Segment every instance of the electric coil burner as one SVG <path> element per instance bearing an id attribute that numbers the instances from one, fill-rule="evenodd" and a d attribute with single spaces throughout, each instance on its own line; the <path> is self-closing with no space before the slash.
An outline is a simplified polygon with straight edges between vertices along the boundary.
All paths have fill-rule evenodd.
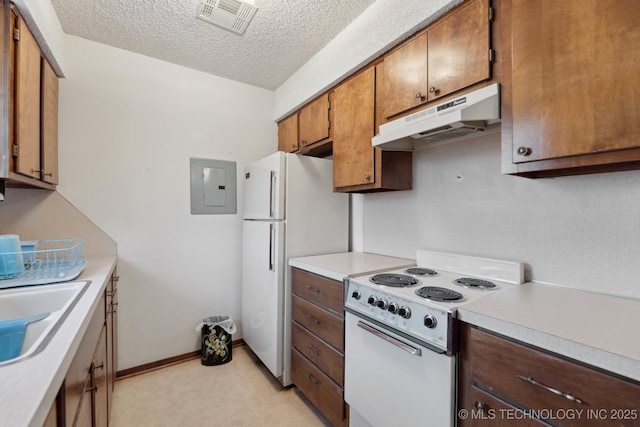
<path id="1" fill-rule="evenodd" d="M 438 276 L 438 272 L 432 269 L 427 268 L 415 267 L 411 267 L 413 268 L 409 268 L 404 271 L 405 273 L 414 275 L 432 277 Z"/>
<path id="2" fill-rule="evenodd" d="M 371 282 L 379 285 L 383 285 L 391 287 L 406 287 L 414 285 L 418 283 L 418 280 L 410 276 L 405 275 L 401 274 L 377 274 L 369 278 Z"/>
<path id="3" fill-rule="evenodd" d="M 442 302 L 456 301 L 460 300 L 464 297 L 461 293 L 448 289 L 440 287 L 430 286 L 428 287 L 423 287 L 419 289 L 415 292 L 418 296 L 435 301 Z"/>
<path id="4" fill-rule="evenodd" d="M 464 287 L 474 289 L 491 290 L 498 289 L 495 283 L 485 280 L 474 278 L 465 277 L 454 280 L 453 283 L 460 285 Z"/>

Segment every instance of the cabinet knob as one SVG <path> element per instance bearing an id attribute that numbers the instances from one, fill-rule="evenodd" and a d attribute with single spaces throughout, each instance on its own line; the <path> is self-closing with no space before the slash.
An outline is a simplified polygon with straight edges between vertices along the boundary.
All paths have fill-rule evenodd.
<path id="1" fill-rule="evenodd" d="M 429 92 L 431 93 L 435 93 L 439 91 L 438 90 L 436 87 L 433 86 L 429 88 Z"/>
<path id="2" fill-rule="evenodd" d="M 517 154 L 523 156 L 527 156 L 531 154 L 532 152 L 531 148 L 529 147 L 522 146 L 517 148 Z"/>
<path id="3" fill-rule="evenodd" d="M 421 92 L 417 92 L 415 95 L 416 98 L 418 99 L 422 99 L 423 97 L 422 93 Z"/>
<path id="4" fill-rule="evenodd" d="M 364 177 L 364 179 L 368 181 L 370 180 L 370 176 L 369 174 L 365 174 Z"/>
<path id="5" fill-rule="evenodd" d="M 479 411 L 481 414 L 485 412 L 486 406 L 482 401 L 476 401 L 474 404 L 475 409 Z"/>

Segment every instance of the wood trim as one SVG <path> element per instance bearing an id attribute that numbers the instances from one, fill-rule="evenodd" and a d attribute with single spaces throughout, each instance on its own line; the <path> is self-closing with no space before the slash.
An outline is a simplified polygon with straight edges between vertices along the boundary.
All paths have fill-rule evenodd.
<path id="1" fill-rule="evenodd" d="M 127 378 L 167 367 L 169 366 L 196 359 L 200 357 L 201 352 L 199 349 L 195 351 L 167 358 L 119 371 L 116 374 L 116 380 Z M 244 339 L 232 340 L 232 348 L 240 347 L 245 345 Z"/>
<path id="2" fill-rule="evenodd" d="M 0 137 L 0 159 L 4 156 L 8 159 L 12 158 L 8 154 L 10 150 L 9 142 L 10 126 L 9 122 L 10 118 L 9 110 L 10 106 L 10 98 L 12 94 L 10 88 L 10 42 L 9 37 L 3 36 L 0 40 Z M 0 0 L 0 33 L 4 35 L 9 34 L 11 26 L 11 17 L 9 0 Z M 0 173 L 4 174 L 3 178 L 7 178 L 9 166 L 9 160 L 3 160 L 3 164 L 0 164 Z"/>

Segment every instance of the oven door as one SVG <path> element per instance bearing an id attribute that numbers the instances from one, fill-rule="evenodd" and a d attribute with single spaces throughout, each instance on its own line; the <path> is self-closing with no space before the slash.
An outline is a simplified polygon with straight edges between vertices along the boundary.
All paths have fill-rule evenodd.
<path id="1" fill-rule="evenodd" d="M 383 426 L 454 426 L 455 378 L 455 357 L 437 353 L 413 342 L 348 311 L 345 315 L 345 400 L 350 406 L 350 410 L 358 413 L 351 417 L 351 427 L 369 424 L 374 427 Z"/>

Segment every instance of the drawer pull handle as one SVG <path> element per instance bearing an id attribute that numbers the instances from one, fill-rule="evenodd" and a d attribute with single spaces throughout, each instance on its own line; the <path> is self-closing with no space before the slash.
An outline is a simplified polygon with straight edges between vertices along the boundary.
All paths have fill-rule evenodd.
<path id="1" fill-rule="evenodd" d="M 321 292 L 320 289 L 314 287 L 310 285 L 305 285 L 305 288 L 316 294 L 319 294 Z"/>
<path id="2" fill-rule="evenodd" d="M 480 401 L 476 401 L 474 404 L 476 410 L 478 410 L 480 414 L 484 414 L 485 412 L 486 406 L 484 402 Z"/>
<path id="3" fill-rule="evenodd" d="M 304 316 L 312 322 L 317 325 L 320 323 L 320 320 L 308 314 Z"/>
<path id="4" fill-rule="evenodd" d="M 318 386 L 319 385 L 319 381 L 312 376 L 313 375 L 307 374 L 306 377 L 314 386 Z"/>
<path id="5" fill-rule="evenodd" d="M 94 367 L 94 370 L 100 369 L 104 369 L 104 362 L 101 363 L 101 364 Z"/>
<path id="6" fill-rule="evenodd" d="M 582 404 L 581 400 L 572 395 L 550 387 L 543 384 L 535 380 L 531 377 L 526 377 L 521 375 L 517 375 L 518 378 L 537 387 L 539 387 L 557 395 L 565 398 L 569 400 L 578 404 Z"/>
<path id="7" fill-rule="evenodd" d="M 314 354 L 317 356 L 320 356 L 320 352 L 316 349 L 310 344 L 307 344 L 306 347 L 308 349 Z"/>

